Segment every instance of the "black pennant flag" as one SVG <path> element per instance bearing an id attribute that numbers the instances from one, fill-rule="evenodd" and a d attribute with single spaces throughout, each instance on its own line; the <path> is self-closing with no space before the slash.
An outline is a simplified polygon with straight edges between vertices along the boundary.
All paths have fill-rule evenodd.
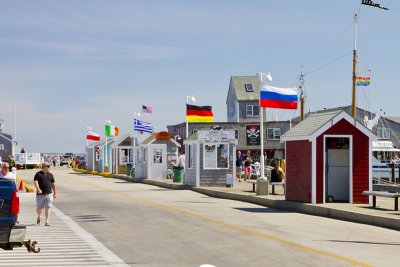
<path id="1" fill-rule="evenodd" d="M 390 10 L 389 9 L 380 4 L 377 4 L 370 0 L 362 0 L 362 4 L 371 6 L 379 8 L 386 10 Z"/>

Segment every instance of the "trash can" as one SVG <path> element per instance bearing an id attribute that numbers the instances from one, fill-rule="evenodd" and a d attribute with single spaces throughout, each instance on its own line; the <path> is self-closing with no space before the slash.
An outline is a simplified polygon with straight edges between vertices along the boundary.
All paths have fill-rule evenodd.
<path id="1" fill-rule="evenodd" d="M 173 182 L 183 182 L 184 174 L 184 168 L 182 167 L 173 166 Z"/>
<path id="2" fill-rule="evenodd" d="M 131 170 L 133 166 L 133 164 L 132 163 L 128 163 L 127 166 L 127 175 L 130 176 L 131 174 Z"/>

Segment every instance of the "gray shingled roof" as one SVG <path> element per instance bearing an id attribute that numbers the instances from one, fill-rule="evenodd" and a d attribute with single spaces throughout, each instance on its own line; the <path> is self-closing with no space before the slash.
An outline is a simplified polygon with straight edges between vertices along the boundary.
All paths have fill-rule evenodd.
<path id="1" fill-rule="evenodd" d="M 150 143 L 155 139 L 156 135 L 157 134 L 152 134 L 142 142 L 138 145 L 145 145 Z"/>
<path id="2" fill-rule="evenodd" d="M 394 122 L 398 124 L 400 124 L 400 117 L 383 117 Z"/>
<path id="3" fill-rule="evenodd" d="M 259 78 L 256 74 L 255 76 L 232 76 L 231 78 L 231 82 L 235 91 L 236 96 L 238 101 L 251 100 L 259 100 L 259 96 L 260 82 Z M 250 82 L 253 86 L 254 92 L 247 92 L 245 86 L 245 84 L 249 84 Z"/>
<path id="4" fill-rule="evenodd" d="M 342 110 L 337 110 L 329 112 L 319 113 L 312 114 L 293 128 L 281 136 L 284 137 L 291 137 L 306 136 L 310 136 L 324 125 L 331 120 L 340 113 L 344 111 Z"/>

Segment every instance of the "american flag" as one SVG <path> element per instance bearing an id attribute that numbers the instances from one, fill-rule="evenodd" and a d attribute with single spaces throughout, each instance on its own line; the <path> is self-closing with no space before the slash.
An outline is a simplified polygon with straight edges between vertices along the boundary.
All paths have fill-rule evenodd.
<path id="1" fill-rule="evenodd" d="M 143 105 L 142 106 L 142 112 L 145 113 L 152 113 L 153 111 L 152 112 L 152 107 L 147 106 Z"/>

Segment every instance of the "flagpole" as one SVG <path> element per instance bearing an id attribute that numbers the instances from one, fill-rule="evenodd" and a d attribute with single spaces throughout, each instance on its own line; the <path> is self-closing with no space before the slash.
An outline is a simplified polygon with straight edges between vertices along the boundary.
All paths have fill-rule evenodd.
<path id="1" fill-rule="evenodd" d="M 103 171 L 104 171 L 104 167 L 106 167 L 107 166 L 108 168 L 107 159 L 107 142 L 108 144 L 107 134 L 106 136 L 105 151 L 105 162 L 103 167 Z"/>
<path id="2" fill-rule="evenodd" d="M 189 124 L 187 118 L 187 116 L 185 116 L 186 120 L 186 135 L 185 139 L 188 138 L 189 132 L 189 127 L 188 129 Z M 192 96 L 186 96 L 186 104 L 190 103 L 189 102 L 189 98 L 192 102 L 195 102 L 195 98 L 192 94 Z M 186 109 L 187 111 L 187 107 L 186 105 Z"/>
<path id="3" fill-rule="evenodd" d="M 260 159 L 260 176 L 259 178 L 261 181 L 266 180 L 265 175 L 265 168 L 264 149 L 264 109 L 265 111 L 265 117 L 267 118 L 266 108 L 262 108 L 260 104 L 260 144 L 261 142 L 260 147 L 261 152 Z M 260 79 L 260 88 L 262 87 L 263 83 L 263 73 L 261 72 L 259 73 Z M 272 78 L 269 72 L 268 72 L 266 76 L 267 81 L 272 81 Z"/>
<path id="4" fill-rule="evenodd" d="M 355 26 L 354 37 L 354 41 L 353 60 L 353 64 L 352 83 L 352 115 L 355 119 L 356 117 L 356 75 L 357 55 L 356 48 L 357 42 L 358 22 L 358 16 L 359 15 L 355 14 L 354 19 Z"/>
<path id="5" fill-rule="evenodd" d="M 264 131 L 263 118 L 264 108 L 263 108 L 260 106 L 260 147 L 261 152 L 260 159 L 260 179 L 265 179 L 264 168 Z M 261 71 L 260 73 L 260 87 L 262 86 L 263 80 L 263 76 L 262 78 L 263 73 Z"/>

